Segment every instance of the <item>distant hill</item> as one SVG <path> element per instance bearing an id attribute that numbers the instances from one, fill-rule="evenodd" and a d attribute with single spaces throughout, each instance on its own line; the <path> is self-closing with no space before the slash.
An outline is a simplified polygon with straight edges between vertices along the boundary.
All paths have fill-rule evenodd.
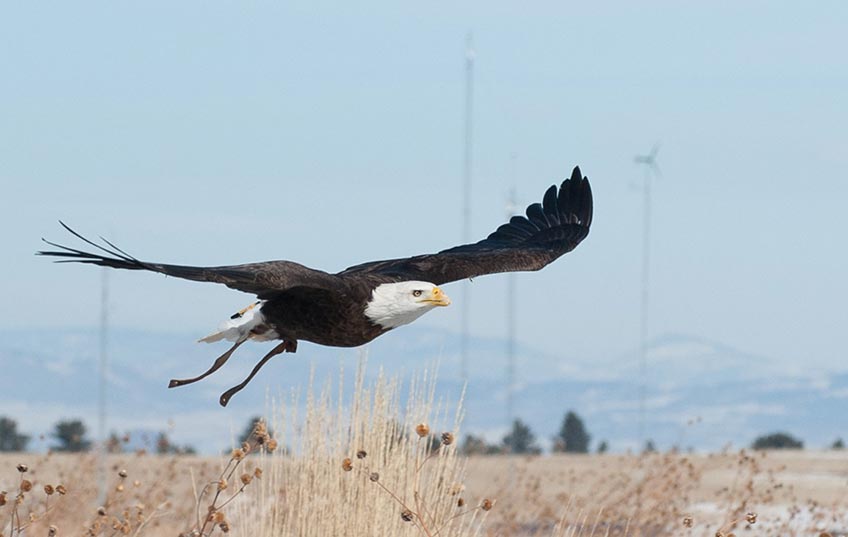
<path id="1" fill-rule="evenodd" d="M 165 429 L 174 442 L 194 445 L 200 452 L 217 453 L 242 431 L 250 416 L 266 412 L 268 396 L 289 398 L 294 389 L 304 392 L 313 371 L 317 389 L 328 380 L 338 382 L 341 365 L 349 389 L 360 359 L 367 357 L 367 376 L 374 377 L 381 370 L 406 377 L 439 364 L 437 397 L 455 402 L 463 391 L 458 359 L 459 335 L 423 326 L 411 326 L 377 340 L 365 349 L 328 349 L 302 342 L 296 355 L 283 355 L 271 361 L 248 389 L 238 394 L 225 410 L 216 403 L 221 392 L 242 380 L 269 345 L 244 345 L 222 370 L 199 384 L 168 390 L 168 379 L 194 376 L 207 368 L 226 346 L 194 343 L 197 334 L 154 333 L 115 328 L 109 335 L 110 372 L 108 377 L 109 429 L 121 433 L 131 430 L 152 436 Z M 789 431 L 811 447 L 824 446 L 848 431 L 848 373 L 778 369 L 765 357 L 746 353 L 715 341 L 684 335 L 666 335 L 651 342 L 648 355 L 647 434 L 662 449 L 676 445 L 682 448 L 716 449 L 726 444 L 747 445 L 756 435 L 778 429 Z M 638 360 L 635 352 L 627 356 L 552 356 L 519 344 L 515 398 L 517 415 L 529 423 L 542 442 L 548 442 L 568 408 L 582 416 L 594 441 L 606 440 L 614 451 L 637 447 Z M 48 434 L 57 419 L 81 417 L 95 433 L 97 410 L 98 333 L 92 329 L 69 329 L 46 332 L 39 330 L 0 331 L 0 414 L 18 419 L 21 429 L 36 438 Z M 504 340 L 470 338 L 470 376 L 465 398 L 466 418 L 463 430 L 484 433 L 491 441 L 499 438 L 507 427 Z M 37 448 L 50 444 L 47 437 L 34 443 Z"/>

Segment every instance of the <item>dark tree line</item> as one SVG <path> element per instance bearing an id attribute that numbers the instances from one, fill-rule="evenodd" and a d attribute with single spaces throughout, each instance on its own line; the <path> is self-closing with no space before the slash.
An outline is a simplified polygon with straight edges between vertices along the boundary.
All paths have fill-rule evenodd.
<path id="1" fill-rule="evenodd" d="M 70 419 L 57 422 L 49 436 L 53 441 L 49 447 L 52 451 L 73 453 L 89 451 L 93 446 L 93 442 L 89 439 L 87 427 L 81 419 Z M 19 431 L 17 422 L 13 419 L 6 416 L 0 416 L 0 452 L 18 452 L 27 450 L 31 437 Z M 172 443 L 166 433 L 162 432 L 157 435 L 156 442 L 153 447 L 158 454 L 192 454 L 196 451 L 190 446 L 179 446 Z M 119 453 L 124 451 L 125 444 L 129 441 L 128 435 L 120 439 L 114 431 L 105 442 L 105 450 L 110 453 Z"/>
<path id="2" fill-rule="evenodd" d="M 756 450 L 771 449 L 803 449 L 803 441 L 785 432 L 776 432 L 770 434 L 764 435 L 756 438 L 751 447 Z"/>
<path id="3" fill-rule="evenodd" d="M 536 441 L 535 435 L 528 425 L 519 418 L 513 422 L 511 430 L 498 443 L 488 444 L 483 437 L 470 434 L 466 436 L 462 447 L 466 454 L 538 454 L 542 451 Z M 569 410 L 565 415 L 558 432 L 552 439 L 552 451 L 566 453 L 586 453 L 590 451 L 591 437 L 582 419 L 573 411 Z M 803 441 L 785 432 L 775 432 L 757 437 L 750 446 L 755 450 L 770 449 L 803 449 L 804 445 Z M 658 452 L 658 447 L 652 439 L 647 439 L 641 451 L 646 454 Z M 837 438 L 827 447 L 832 450 L 840 450 L 846 448 L 842 438 Z M 595 448 L 597 453 L 605 453 L 610 449 L 607 440 L 601 440 Z"/>
<path id="4" fill-rule="evenodd" d="M 483 437 L 471 434 L 467 435 L 461 447 L 466 454 L 538 454 L 543 451 L 538 444 L 535 435 L 528 425 L 520 419 L 515 419 L 510 430 L 499 443 L 493 444 L 487 443 Z M 582 453 L 589 453 L 591 436 L 587 431 L 582 419 L 573 411 L 568 411 L 565 415 L 558 434 L 553 437 L 553 452 Z M 605 453 L 609 448 L 607 441 L 601 441 L 597 447 L 598 453 Z"/>
<path id="5" fill-rule="evenodd" d="M 0 418 L 0 452 L 12 452 L 25 451 L 30 439 L 28 435 L 19 433 L 17 427 L 17 422 L 5 416 Z"/>
<path id="6" fill-rule="evenodd" d="M 467 434 L 461 447 L 464 453 L 471 455 L 490 454 L 540 454 L 542 450 L 533 431 L 524 421 L 515 418 L 510 429 L 498 443 L 489 444 L 482 436 Z M 576 412 L 569 410 L 564 416 L 558 432 L 552 439 L 552 451 L 566 453 L 589 453 L 591 437 L 583 421 Z M 85 423 L 78 419 L 57 421 L 50 436 L 54 441 L 49 449 L 60 452 L 87 452 L 92 446 Z M 0 416 L 0 452 L 11 452 L 26 451 L 32 437 L 19 431 L 17 421 L 6 416 Z M 804 449 L 803 441 L 785 432 L 774 432 L 756 438 L 750 446 L 754 449 Z M 190 446 L 180 446 L 173 443 L 165 432 L 159 432 L 152 448 L 157 454 L 192 454 L 196 451 Z M 111 453 L 123 452 L 129 437 L 120 438 L 113 432 L 106 442 L 105 449 Z M 261 417 L 251 417 L 240 437 L 241 441 L 248 440 Z M 846 448 L 842 438 L 837 438 L 828 447 L 834 451 Z M 601 440 L 596 447 L 596 453 L 605 453 L 610 449 L 607 440 Z M 647 440 L 642 453 L 656 452 L 657 448 L 652 440 Z M 432 441 L 438 444 L 438 437 Z"/>

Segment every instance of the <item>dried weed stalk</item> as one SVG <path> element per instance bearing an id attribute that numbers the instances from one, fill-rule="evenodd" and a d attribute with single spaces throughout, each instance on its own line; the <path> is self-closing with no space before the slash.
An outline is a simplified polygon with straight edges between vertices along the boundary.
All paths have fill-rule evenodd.
<path id="1" fill-rule="evenodd" d="M 223 533 L 229 533 L 231 526 L 224 513 L 223 509 L 244 492 L 251 483 L 262 476 L 262 469 L 257 466 L 246 472 L 239 473 L 236 480 L 237 473 L 249 455 L 255 452 L 274 452 L 278 444 L 270 435 L 264 421 L 258 421 L 248 439 L 238 448 L 233 449 L 227 462 L 216 479 L 205 484 L 196 498 L 195 519 L 193 529 L 182 533 L 179 537 L 208 537 L 218 529 Z M 234 486 L 233 492 L 227 493 L 231 488 L 231 481 Z"/>
<path id="2" fill-rule="evenodd" d="M 354 471 L 377 487 L 401 507 L 400 516 L 402 521 L 410 523 L 425 536 L 432 537 L 441 534 L 449 523 L 458 518 L 471 515 L 478 510 L 488 512 L 494 507 L 494 501 L 484 498 L 477 506 L 468 508 L 463 497 L 458 495 L 465 489 L 462 484 L 454 484 L 447 491 L 450 497 L 447 502 L 455 506 L 454 513 L 427 503 L 427 496 L 421 489 L 422 483 L 433 482 L 423 473 L 428 469 L 427 464 L 440 456 L 444 456 L 448 450 L 455 450 L 453 433 L 449 432 L 442 433 L 440 442 L 433 442 L 429 435 L 430 429 L 426 423 L 420 423 L 414 428 L 418 439 L 416 453 L 416 460 L 421 459 L 416 465 L 413 477 L 412 500 L 405 496 L 403 492 L 394 490 L 380 481 L 380 473 L 366 462 L 356 464 L 349 458 L 343 459 L 341 467 L 344 472 Z M 365 450 L 361 449 L 356 452 L 356 459 L 364 461 L 368 455 Z M 438 473 L 438 467 L 433 470 Z"/>

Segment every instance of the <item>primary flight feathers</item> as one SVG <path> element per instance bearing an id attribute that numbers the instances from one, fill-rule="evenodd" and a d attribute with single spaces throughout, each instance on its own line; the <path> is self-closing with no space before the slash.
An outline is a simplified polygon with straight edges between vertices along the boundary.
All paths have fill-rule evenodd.
<path id="1" fill-rule="evenodd" d="M 77 262 L 123 269 L 152 271 L 183 279 L 224 284 L 231 288 L 256 295 L 260 300 L 259 310 L 241 325 L 230 326 L 224 336 L 237 342 L 207 373 L 191 381 L 198 380 L 221 366 L 236 347 L 248 339 L 260 340 L 279 339 L 284 341 L 261 361 L 248 379 L 273 355 L 285 351 L 293 352 L 299 339 L 332 346 L 359 346 L 397 326 L 410 322 L 433 307 L 447 305 L 450 301 L 437 286 L 454 281 L 501 272 L 538 270 L 575 248 L 588 234 L 592 220 L 593 202 L 589 183 L 576 166 L 571 176 L 558 188 L 554 185 L 545 192 L 542 202 L 527 206 L 526 216 L 515 216 L 481 241 L 451 248 L 436 253 L 359 264 L 334 274 L 306 267 L 291 261 L 271 261 L 227 266 L 205 267 L 166 264 L 140 261 L 103 238 L 102 245 L 87 239 L 62 223 L 69 232 L 96 250 L 86 251 L 46 241 L 58 250 L 41 251 L 37 254 L 61 258 L 58 262 Z M 172 381 L 172 386 L 185 384 L 189 381 Z M 230 398 L 222 396 L 222 405 Z"/>

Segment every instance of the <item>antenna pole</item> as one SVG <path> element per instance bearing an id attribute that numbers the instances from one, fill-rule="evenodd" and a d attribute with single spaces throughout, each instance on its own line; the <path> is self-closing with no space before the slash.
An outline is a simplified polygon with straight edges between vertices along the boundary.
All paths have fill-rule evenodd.
<path id="1" fill-rule="evenodd" d="M 471 185 L 472 177 L 473 91 L 473 71 L 475 55 L 473 44 L 472 35 L 469 31 L 466 40 L 465 69 L 465 108 L 464 131 L 464 171 L 463 200 L 463 243 L 469 243 L 471 239 Z M 461 331 L 461 373 L 463 381 L 468 381 L 468 338 L 469 324 L 470 288 L 469 282 L 464 282 L 462 288 Z"/>
<path id="2" fill-rule="evenodd" d="M 106 453 L 107 387 L 108 357 L 108 311 L 109 291 L 108 268 L 104 267 L 101 274 L 101 300 L 99 346 L 99 375 L 98 398 L 98 428 L 99 450 L 98 478 L 99 504 L 104 502 L 106 494 Z"/>
<path id="3" fill-rule="evenodd" d="M 507 384 L 506 402 L 507 424 L 509 427 L 515 416 L 514 398 L 515 390 L 515 342 L 516 328 L 515 324 L 516 318 L 516 280 L 514 272 L 509 272 L 507 276 L 507 366 L 507 376 L 506 380 Z M 513 215 L 516 208 L 516 197 L 514 186 L 510 191 L 506 209 L 507 220 Z"/>

